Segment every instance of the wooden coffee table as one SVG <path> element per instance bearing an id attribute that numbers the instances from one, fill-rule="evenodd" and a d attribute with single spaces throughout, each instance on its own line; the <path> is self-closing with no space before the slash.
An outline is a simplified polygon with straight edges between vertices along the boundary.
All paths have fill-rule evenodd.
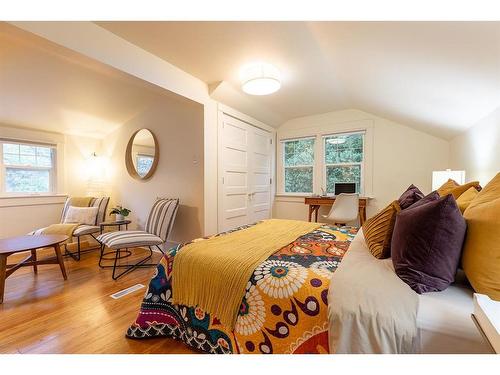
<path id="1" fill-rule="evenodd" d="M 0 303 L 3 303 L 3 300 L 6 278 L 21 267 L 32 266 L 35 274 L 37 272 L 37 266 L 47 264 L 59 264 L 64 280 L 68 279 L 67 278 L 66 272 L 60 248 L 60 244 L 69 238 L 65 235 L 28 235 L 23 236 L 0 239 Z M 53 247 L 55 252 L 56 257 L 47 259 L 37 260 L 36 250 L 45 247 Z M 13 254 L 25 251 L 31 251 L 30 255 L 20 262 L 15 264 L 7 264 L 7 257 Z"/>

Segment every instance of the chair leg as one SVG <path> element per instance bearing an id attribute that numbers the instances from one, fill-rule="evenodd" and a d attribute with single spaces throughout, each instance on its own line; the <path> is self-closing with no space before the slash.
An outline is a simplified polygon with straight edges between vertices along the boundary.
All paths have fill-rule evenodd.
<path id="1" fill-rule="evenodd" d="M 77 239 L 78 255 L 78 260 L 80 260 L 81 256 L 81 245 L 80 236 L 78 236 Z"/>
<path id="2" fill-rule="evenodd" d="M 134 264 L 130 265 L 118 265 L 118 261 L 120 258 L 120 249 L 116 250 L 112 277 L 114 281 L 121 277 L 137 268 L 142 267 L 156 267 L 158 264 L 144 263 L 152 257 L 153 252 L 150 246 L 148 248 L 149 254 L 138 262 Z M 126 269 L 122 272 L 116 275 L 116 268 L 122 268 Z"/>
<path id="3" fill-rule="evenodd" d="M 101 242 L 100 247 L 100 251 L 99 266 L 100 268 L 104 268 L 104 266 L 102 264 L 103 257 L 104 253 L 104 249 L 105 247 Z"/>
<path id="4" fill-rule="evenodd" d="M 80 259 L 80 236 L 77 236 L 77 252 L 72 252 L 67 249 L 67 245 L 65 243 L 65 254 L 70 256 L 70 257 L 76 261 L 79 261 Z"/>

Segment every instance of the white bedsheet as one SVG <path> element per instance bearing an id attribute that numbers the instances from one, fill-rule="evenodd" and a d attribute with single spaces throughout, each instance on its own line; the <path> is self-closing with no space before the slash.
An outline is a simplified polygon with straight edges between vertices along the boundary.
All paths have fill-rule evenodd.
<path id="1" fill-rule="evenodd" d="M 415 353 L 418 336 L 416 321 L 418 306 L 418 298 L 416 293 L 406 284 L 401 281 L 395 273 L 391 259 L 379 260 L 372 256 L 367 247 L 361 229 L 352 242 L 347 253 L 332 277 L 328 295 L 329 339 L 330 353 Z"/>
<path id="2" fill-rule="evenodd" d="M 375 259 L 368 250 L 361 229 L 350 247 L 339 267 L 333 275 L 328 297 L 329 305 L 329 330 L 330 352 L 335 353 L 490 353 L 489 349 L 476 328 L 470 316 L 473 309 L 472 296 L 473 290 L 464 282 L 454 284 L 442 292 L 429 293 L 418 295 L 395 275 L 391 259 L 381 260 Z"/>
<path id="3" fill-rule="evenodd" d="M 417 325 L 419 333 L 419 346 L 418 351 L 422 353 L 491 353 L 487 345 L 471 319 L 471 314 L 473 310 L 473 291 L 469 286 L 458 283 L 452 285 L 443 291 L 419 295 L 419 307 L 417 317 Z"/>

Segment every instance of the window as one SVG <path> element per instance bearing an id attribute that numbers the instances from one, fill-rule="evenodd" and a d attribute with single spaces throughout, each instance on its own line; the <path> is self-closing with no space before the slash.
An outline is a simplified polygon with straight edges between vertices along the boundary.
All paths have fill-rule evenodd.
<path id="1" fill-rule="evenodd" d="M 154 156 L 141 154 L 137 154 L 136 159 L 137 173 L 138 173 L 140 177 L 144 177 L 150 170 L 152 166 L 154 160 Z"/>
<path id="2" fill-rule="evenodd" d="M 47 193 L 55 191 L 55 146 L 31 144 L 0 140 L 0 149 L 1 153 L 0 164 L 0 171 L 1 193 L 6 194 L 29 193 Z"/>
<path id="3" fill-rule="evenodd" d="M 300 138 L 302 139 L 286 140 L 282 141 L 283 153 L 284 179 L 284 192 L 291 193 L 313 193 L 314 161 L 314 150 L 315 138 Z"/>
<path id="4" fill-rule="evenodd" d="M 351 133 L 349 134 L 341 134 L 324 136 L 324 185 L 327 193 L 335 193 L 335 183 L 355 183 L 357 193 L 361 193 L 362 187 L 363 163 L 364 158 L 363 153 L 363 133 Z"/>

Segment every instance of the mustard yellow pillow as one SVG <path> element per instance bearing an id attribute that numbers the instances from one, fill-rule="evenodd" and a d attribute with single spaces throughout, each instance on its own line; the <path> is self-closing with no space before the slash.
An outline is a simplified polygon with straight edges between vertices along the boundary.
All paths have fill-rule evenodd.
<path id="1" fill-rule="evenodd" d="M 452 194 L 455 199 L 457 199 L 465 192 L 470 188 L 473 187 L 477 190 L 475 191 L 481 190 L 480 187 L 479 181 L 473 181 L 466 184 L 457 186 L 457 187 L 451 190 L 448 194 Z"/>
<path id="2" fill-rule="evenodd" d="M 456 202 L 461 212 L 464 213 L 465 209 L 469 206 L 473 199 L 478 195 L 478 190 L 474 187 L 470 187 L 456 199 Z"/>
<path id="3" fill-rule="evenodd" d="M 401 211 L 398 201 L 396 200 L 374 216 L 367 220 L 362 226 L 365 239 L 370 251 L 376 258 L 381 259 L 390 257 L 390 246 L 397 213 Z"/>
<path id="4" fill-rule="evenodd" d="M 452 190 L 460 186 L 458 183 L 451 179 L 449 179 L 449 180 L 442 185 L 442 186 L 437 189 L 439 196 L 444 196 L 451 193 Z"/>
<path id="5" fill-rule="evenodd" d="M 488 295 L 491 299 L 500 300 L 500 173 L 498 173 L 473 200 L 464 212 L 464 217 L 467 223 L 467 232 L 463 250 L 462 266 L 469 281 L 476 292 Z"/>

